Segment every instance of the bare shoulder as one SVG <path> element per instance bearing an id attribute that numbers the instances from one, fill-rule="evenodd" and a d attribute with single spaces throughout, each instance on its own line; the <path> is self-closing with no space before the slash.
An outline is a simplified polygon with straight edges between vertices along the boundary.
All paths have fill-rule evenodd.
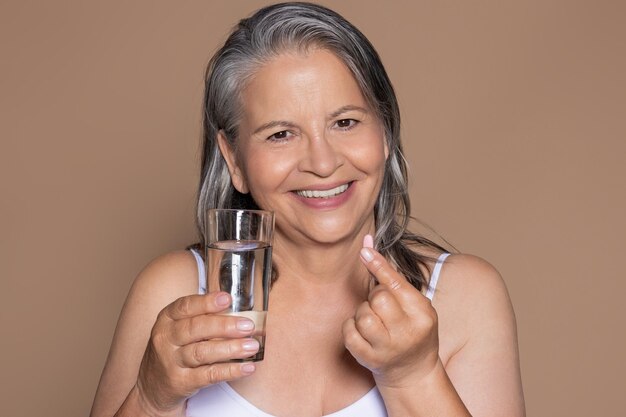
<path id="1" fill-rule="evenodd" d="M 465 254 L 453 254 L 444 261 L 434 302 L 448 303 L 452 301 L 460 307 L 469 308 L 476 314 L 484 313 L 484 309 L 493 308 L 494 304 L 502 306 L 510 305 L 510 301 L 505 283 L 502 277 L 495 267 L 485 260 L 477 256 Z"/>
<path id="2" fill-rule="evenodd" d="M 137 276 L 132 286 L 129 296 L 148 297 L 154 301 L 159 300 L 169 300 L 162 307 L 179 297 L 196 293 L 198 289 L 198 272 L 196 260 L 190 251 L 183 250 L 168 253 L 160 256 L 151 261 Z"/>
<path id="3" fill-rule="evenodd" d="M 142 357 L 153 326 L 160 311 L 178 298 L 198 293 L 198 267 L 193 255 L 188 251 L 177 251 L 160 256 L 149 263 L 138 275 L 133 283 L 120 314 L 104 369 L 101 377 L 92 408 L 91 417 L 113 415 L 120 406 L 136 380 Z"/>
<path id="4" fill-rule="evenodd" d="M 440 355 L 450 379 L 473 416 L 492 416 L 499 415 L 524 416 L 524 404 L 519 365 L 519 356 L 515 316 L 505 283 L 499 272 L 488 262 L 476 256 L 456 254 L 448 257 L 444 263 L 433 302 L 439 318 Z"/>
<path id="5" fill-rule="evenodd" d="M 511 302 L 504 280 L 494 266 L 480 257 L 464 254 L 453 254 L 446 259 L 442 268 L 433 303 L 440 319 L 440 328 L 445 356 L 451 357 L 474 336 L 479 335 L 485 329 L 499 327 L 509 329 L 510 332 L 515 332 L 515 319 Z"/>
<path id="6" fill-rule="evenodd" d="M 121 313 L 115 337 L 116 340 L 119 332 L 130 326 L 136 330 L 140 329 L 146 338 L 159 312 L 170 303 L 181 297 L 198 293 L 198 267 L 193 255 L 188 251 L 175 251 L 160 256 L 153 260 L 138 274 L 130 290 Z"/>

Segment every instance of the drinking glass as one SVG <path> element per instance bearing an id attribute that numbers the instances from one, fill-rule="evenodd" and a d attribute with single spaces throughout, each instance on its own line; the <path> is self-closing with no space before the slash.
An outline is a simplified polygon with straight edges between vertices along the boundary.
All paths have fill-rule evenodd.
<path id="1" fill-rule="evenodd" d="M 227 209 L 209 209 L 206 213 L 205 230 L 206 244 L 205 249 L 207 292 L 223 291 L 229 293 L 232 298 L 231 308 L 221 314 L 243 316 L 253 321 L 255 325 L 253 337 L 259 341 L 260 347 L 258 353 L 251 357 L 232 361 L 260 361 L 264 358 L 265 327 L 272 271 L 271 253 L 274 224 L 274 212 L 259 210 Z"/>

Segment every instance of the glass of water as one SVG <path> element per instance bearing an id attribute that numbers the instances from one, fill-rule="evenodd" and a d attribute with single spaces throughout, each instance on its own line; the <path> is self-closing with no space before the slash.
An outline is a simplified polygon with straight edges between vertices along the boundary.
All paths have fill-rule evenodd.
<path id="1" fill-rule="evenodd" d="M 264 356 L 265 326 L 272 272 L 272 264 L 271 260 L 274 223 L 274 212 L 259 210 L 227 209 L 211 209 L 206 212 L 205 231 L 205 253 L 207 288 L 208 292 L 223 291 L 229 293 L 232 298 L 232 304 L 229 310 L 221 314 L 237 315 L 248 318 L 254 322 L 255 326 L 253 337 L 259 341 L 260 347 L 258 353 L 251 357 L 232 361 L 261 361 Z"/>

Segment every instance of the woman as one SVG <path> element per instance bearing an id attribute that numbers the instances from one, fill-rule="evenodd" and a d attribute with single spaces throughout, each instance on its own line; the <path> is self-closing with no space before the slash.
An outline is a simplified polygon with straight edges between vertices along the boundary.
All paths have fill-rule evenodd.
<path id="1" fill-rule="evenodd" d="M 276 227 L 273 252 L 278 278 L 273 284 L 269 309 L 265 360 L 257 363 L 232 363 L 227 360 L 252 356 L 259 346 L 251 336 L 253 323 L 243 318 L 219 315 L 232 301 L 226 293 L 200 294 L 201 264 L 197 251 L 171 253 L 152 262 L 136 279 L 122 312 L 92 410 L 92 416 L 325 416 L 523 416 L 524 412 L 513 311 L 503 281 L 489 264 L 470 255 L 448 255 L 443 248 L 406 230 L 409 210 L 405 166 L 399 139 L 399 112 L 394 92 L 376 52 L 361 33 L 333 11 L 312 4 L 296 3 L 270 6 L 243 20 L 209 64 L 206 78 L 204 152 L 197 221 L 203 231 L 203 212 L 210 207 L 258 207 L 276 212 Z"/>

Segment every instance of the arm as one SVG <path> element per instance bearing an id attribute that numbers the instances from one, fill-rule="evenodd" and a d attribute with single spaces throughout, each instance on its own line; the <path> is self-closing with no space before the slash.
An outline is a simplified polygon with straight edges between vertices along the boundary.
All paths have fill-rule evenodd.
<path id="1" fill-rule="evenodd" d="M 143 355 L 150 337 L 151 330 L 160 311 L 177 298 L 197 292 L 197 267 L 191 254 L 182 251 L 161 256 L 149 264 L 136 278 L 130 290 L 119 317 L 108 355 L 92 406 L 90 417 L 113 416 L 120 407 L 135 385 Z"/>
<path id="2" fill-rule="evenodd" d="M 248 338 L 253 331 L 253 324 L 250 320 L 218 314 L 230 305 L 231 300 L 229 294 L 216 292 L 197 296 L 197 273 L 195 262 L 189 254 L 183 252 L 165 256 L 152 263 L 142 272 L 133 285 L 122 311 L 111 348 L 92 408 L 91 416 L 184 416 L 186 399 L 203 387 L 221 381 L 230 380 L 249 374 L 254 371 L 249 364 L 229 363 L 229 359 L 246 357 L 256 353 L 258 346 L 253 339 Z"/>
<path id="3" fill-rule="evenodd" d="M 442 271 L 441 292 L 434 300 L 436 310 L 444 309 L 453 313 L 441 313 L 442 319 L 453 323 L 451 327 L 462 325 L 466 330 L 462 347 L 446 362 L 446 371 L 456 390 L 472 414 L 477 417 L 484 416 L 489 417 L 504 416 L 521 417 L 525 415 L 525 410 L 520 371 L 516 324 L 513 308 L 505 285 L 500 275 L 490 264 L 479 258 L 467 255 L 454 255 L 447 260 Z M 461 321 L 456 316 L 464 316 Z M 450 308 L 450 304 L 457 308 Z"/>
<path id="4" fill-rule="evenodd" d="M 416 290 L 375 251 L 369 250 L 371 255 L 362 257 L 366 266 L 381 284 L 374 288 L 368 300 L 358 309 L 354 319 L 347 321 L 344 327 L 344 337 L 347 347 L 360 363 L 372 371 L 390 416 L 469 416 L 471 410 L 473 417 L 520 416 L 524 414 L 516 346 L 514 321 L 511 321 L 512 311 L 502 281 L 493 268 L 473 257 L 454 256 L 455 260 L 446 261 L 446 278 L 449 288 L 441 288 L 438 309 L 443 313 L 448 333 L 453 332 L 460 342 L 455 355 L 444 367 L 439 357 L 438 316 L 430 302 Z M 447 276 L 462 278 L 464 284 L 456 289 L 457 280 Z"/>

